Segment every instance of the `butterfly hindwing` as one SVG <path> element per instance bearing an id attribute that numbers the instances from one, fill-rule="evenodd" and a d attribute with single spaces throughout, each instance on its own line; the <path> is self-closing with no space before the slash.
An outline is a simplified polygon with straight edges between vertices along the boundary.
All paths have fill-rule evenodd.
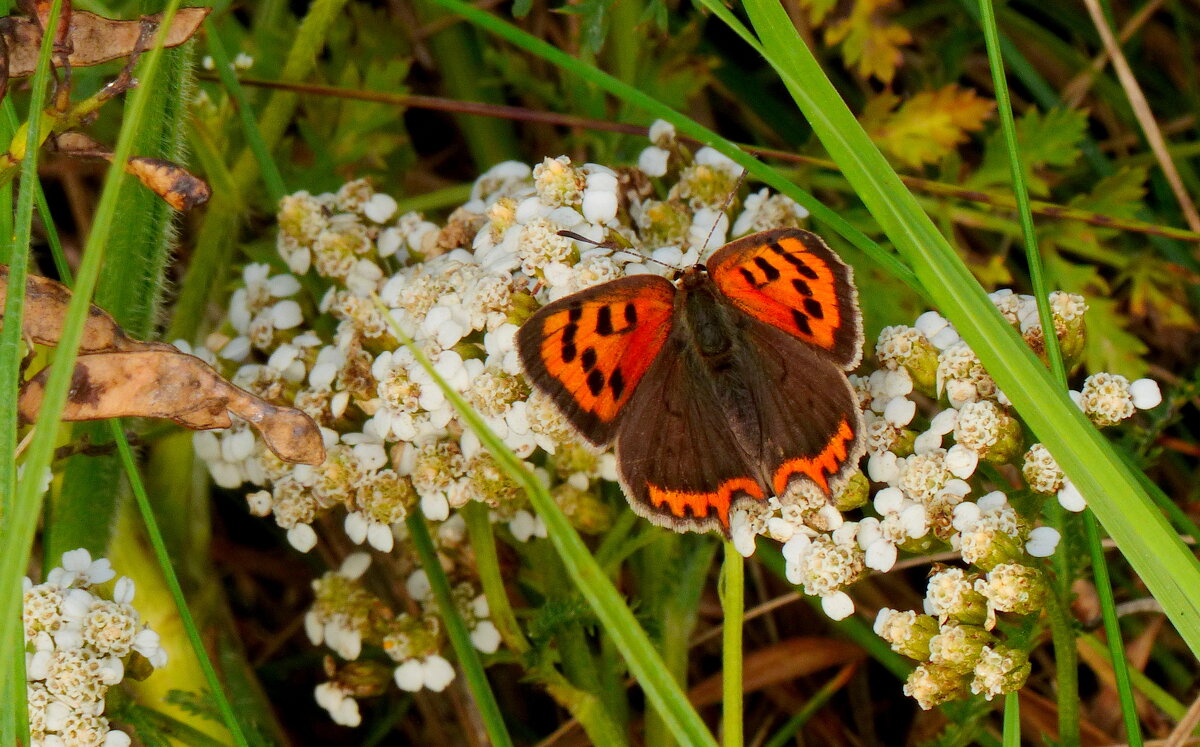
<path id="1" fill-rule="evenodd" d="M 678 531 L 728 531 L 730 510 L 743 500 L 763 500 L 767 494 L 747 457 L 735 441 L 725 413 L 715 406 L 714 382 L 689 360 L 682 334 L 673 339 L 645 377 L 642 385 L 628 404 L 615 438 L 620 481 L 634 511 L 655 523 Z"/>
<path id="2" fill-rule="evenodd" d="M 755 458 L 768 472 L 764 477 L 774 495 L 782 495 L 794 479 L 807 479 L 828 495 L 836 488 L 844 475 L 855 468 L 863 450 L 863 426 L 856 396 L 842 371 L 832 362 L 801 342 L 773 326 L 753 320 L 743 328 L 748 350 L 753 350 L 757 360 L 746 372 L 746 384 L 760 421 L 761 447 Z"/>
<path id="3" fill-rule="evenodd" d="M 668 280 L 655 275 L 633 275 L 596 286 L 555 301 L 538 310 L 518 331 L 517 342 L 522 364 L 532 384 L 550 396 L 569 421 L 590 441 L 598 445 L 612 440 L 619 415 L 658 355 L 671 329 L 675 288 Z"/>
<path id="4" fill-rule="evenodd" d="M 710 275 L 718 287 L 737 308 L 755 318 L 776 327 L 817 348 L 845 370 L 856 366 L 861 356 L 862 337 L 860 317 L 851 269 L 816 235 L 799 229 L 780 229 L 754 234 L 732 242 L 716 252 L 707 263 Z"/>

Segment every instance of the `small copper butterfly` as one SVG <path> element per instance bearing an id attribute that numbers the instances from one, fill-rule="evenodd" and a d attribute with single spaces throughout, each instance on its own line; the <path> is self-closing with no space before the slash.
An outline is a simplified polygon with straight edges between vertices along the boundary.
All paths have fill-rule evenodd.
<path id="1" fill-rule="evenodd" d="M 740 503 L 783 494 L 794 480 L 809 480 L 828 495 L 839 479 L 854 468 L 862 451 L 862 421 L 856 398 L 844 372 L 858 365 L 862 344 L 861 318 L 851 269 L 815 234 L 797 229 L 777 229 L 750 235 L 723 246 L 706 262 L 681 272 L 674 283 L 654 274 L 626 276 L 570 295 L 540 308 L 518 331 L 517 346 L 528 380 L 547 395 L 581 434 L 596 446 L 615 442 L 620 481 L 633 510 L 657 524 L 681 531 L 729 531 L 729 512 Z"/>

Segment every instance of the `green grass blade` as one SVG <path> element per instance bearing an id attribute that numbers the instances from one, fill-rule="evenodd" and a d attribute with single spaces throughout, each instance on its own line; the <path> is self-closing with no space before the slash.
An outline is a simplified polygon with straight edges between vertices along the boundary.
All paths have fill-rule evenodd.
<path id="1" fill-rule="evenodd" d="M 53 457 L 60 419 L 90 303 L 117 210 L 120 187 L 125 177 L 123 165 L 131 154 L 131 146 L 145 114 L 162 51 L 162 45 L 179 1 L 172 0 L 164 15 L 163 22 L 143 63 L 142 85 L 133 93 L 108 172 L 91 233 L 88 238 L 76 289 L 69 306 L 56 356 L 47 381 L 43 403 L 25 462 L 25 474 L 17 486 L 3 529 L 3 552 L 0 556 L 0 640 L 10 644 L 21 637 L 21 580 L 32 546 L 42 501 L 41 481 Z M 0 710 L 8 714 L 17 711 L 16 719 L 25 720 L 23 677 L 20 677 L 19 696 L 7 701 L 9 707 Z M 15 345 L 0 348 L 0 365 L 8 365 L 17 354 Z M 5 330 L 9 335 L 19 331 L 19 317 L 7 317 Z M 19 655 L 23 662 L 23 645 L 10 652 L 5 645 L 6 656 Z M 28 190 L 26 199 L 31 213 L 33 190 Z M 32 158 L 38 141 L 34 141 L 26 155 Z M 9 293 L 9 304 L 24 295 Z M 27 183 L 32 183 L 37 173 L 30 171 Z M 16 722 L 4 717 L 4 728 Z M 5 421 L 5 432 L 15 419 Z M 15 287 L 24 288 L 24 276 Z M 12 672 L 14 667 L 4 666 L 3 671 Z M 4 493 L 12 495 L 7 482 Z M 38 104 L 40 97 L 35 95 L 33 103 Z"/>
<path id="2" fill-rule="evenodd" d="M 132 450 L 122 430 L 121 421 L 115 418 L 109 422 L 122 464 L 130 480 L 134 496 L 153 550 L 181 619 L 182 624 L 202 669 L 212 697 L 226 727 L 239 747 L 245 747 L 248 743 L 210 659 L 173 568 L 172 563 L 144 486 L 141 480 Z"/>
<path id="3" fill-rule="evenodd" d="M 773 65 L 833 159 L 841 165 L 845 176 L 918 277 L 928 295 L 957 328 L 1036 435 L 1081 492 L 1140 577 L 1145 581 L 1195 655 L 1200 647 L 1200 566 L 1145 494 L 1134 475 L 999 314 L 970 273 L 855 120 L 780 6 L 766 0 L 748 0 L 746 7 Z"/>
<path id="4" fill-rule="evenodd" d="M 412 344 L 392 320 L 390 312 L 376 296 L 375 302 L 397 338 L 403 341 L 419 364 L 439 386 L 463 422 L 474 431 L 505 473 L 525 490 L 535 510 L 546 525 L 550 539 L 575 585 L 594 611 L 605 631 L 613 640 L 650 701 L 667 723 L 677 741 L 684 744 L 716 746 L 715 740 L 670 673 L 645 632 L 608 577 L 592 555 L 559 506 L 541 483 L 491 430 L 467 402 L 441 378 L 421 350 Z"/>
<path id="5" fill-rule="evenodd" d="M 270 152 L 254 117 L 253 110 L 232 68 L 232 64 L 210 15 L 204 22 L 208 49 L 213 61 L 216 73 L 227 93 L 233 101 L 242 125 L 243 136 L 261 171 L 263 183 L 272 202 L 277 203 L 288 194 L 281 173 Z"/>
<path id="6" fill-rule="evenodd" d="M 20 175 L 21 184 L 12 234 L 4 236 L 0 261 L 9 264 L 9 285 L 4 312 L 4 325 L 0 333 L 0 455 L 15 455 L 17 444 L 17 393 L 20 375 L 23 312 L 32 226 L 34 184 L 38 181 L 37 158 L 41 141 L 42 111 L 50 75 L 50 57 L 61 11 L 61 0 L 54 0 L 40 48 L 37 66 L 33 77 L 24 153 Z M 5 616 L 0 631 L 0 669 L 4 674 L 1 695 L 6 706 L 0 710 L 0 739 L 6 744 L 28 743 L 29 735 L 24 666 L 25 648 L 21 621 L 23 572 L 28 561 L 41 495 L 35 495 L 30 505 L 22 505 L 17 483 L 17 466 L 14 458 L 2 457 L 0 461 L 0 570 L 5 575 L 0 581 L 0 615 Z M 27 461 L 25 477 L 21 485 L 40 485 L 45 466 Z"/>
<path id="7" fill-rule="evenodd" d="M 1013 691 L 1005 695 L 1003 711 L 1003 747 L 1021 747 L 1021 732 L 1019 691 Z"/>

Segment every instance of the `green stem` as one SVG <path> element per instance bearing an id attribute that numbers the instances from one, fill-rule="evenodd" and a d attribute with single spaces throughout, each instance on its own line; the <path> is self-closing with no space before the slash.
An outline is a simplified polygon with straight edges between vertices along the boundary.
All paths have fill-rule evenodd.
<path id="1" fill-rule="evenodd" d="M 1011 175 L 1024 244 L 1032 289 L 1036 300 L 1045 341 L 1045 349 L 1052 373 L 1065 389 L 1067 381 L 1067 374 L 1055 331 L 1041 257 L 1037 244 L 1028 191 L 1020 158 L 1012 106 L 1009 95 L 993 8 L 991 0 L 979 0 L 981 20 L 1000 118 L 1000 124 L 1009 158 Z"/>
<path id="2" fill-rule="evenodd" d="M 1019 691 L 1013 691 L 1005 695 L 1003 715 L 1003 747 L 1021 747 L 1021 731 L 1020 710 Z"/>
<path id="3" fill-rule="evenodd" d="M 1078 696 L 1078 671 L 1075 632 L 1064 598 L 1060 596 L 1062 586 L 1060 578 L 1060 584 L 1046 595 L 1046 606 L 1055 654 L 1058 714 L 1059 718 L 1059 743 L 1065 745 L 1078 745 L 1080 741 L 1080 700 Z"/>
<path id="4" fill-rule="evenodd" d="M 476 568 L 484 594 L 487 599 L 490 617 L 508 648 L 518 655 L 523 655 L 530 650 L 530 645 L 521 629 L 509 600 L 500 568 L 493 529 L 486 506 L 476 502 L 470 502 L 460 510 L 466 524 L 471 546 L 475 556 Z"/>
<path id="5" fill-rule="evenodd" d="M 722 747 L 740 747 L 743 743 L 743 687 L 742 672 L 744 596 L 744 559 L 731 541 L 725 543 L 725 556 L 722 575 L 721 596 L 724 622 L 723 635 L 723 657 L 722 678 L 723 694 Z"/>
<path id="6" fill-rule="evenodd" d="M 1129 669 L 1125 657 L 1122 634 L 1116 612 L 1116 606 L 1098 524 L 1091 512 L 1086 512 L 1082 518 L 1084 524 L 1087 542 L 1093 565 L 1092 569 L 1099 600 L 1119 698 L 1128 744 L 1132 747 L 1141 747 L 1143 739 L 1133 693 Z"/>
<path id="7" fill-rule="evenodd" d="M 454 602 L 449 582 L 441 565 L 424 519 L 420 512 L 415 510 L 410 512 L 405 521 L 413 546 L 428 577 L 452 646 L 466 678 L 468 687 L 474 697 L 486 730 L 493 745 L 497 747 L 511 747 L 512 742 L 478 654 L 471 641 L 468 630 Z"/>

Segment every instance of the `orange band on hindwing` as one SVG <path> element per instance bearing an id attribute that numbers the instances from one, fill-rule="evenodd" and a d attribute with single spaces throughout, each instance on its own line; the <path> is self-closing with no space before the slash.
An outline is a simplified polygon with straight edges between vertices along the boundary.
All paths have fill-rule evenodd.
<path id="1" fill-rule="evenodd" d="M 830 438 L 825 448 L 816 456 L 792 458 L 784 462 L 775 472 L 772 482 L 776 495 L 782 495 L 794 475 L 801 474 L 807 476 L 826 493 L 830 492 L 828 478 L 838 473 L 848 458 L 848 447 L 854 441 L 855 433 L 849 422 L 843 417 L 837 430 Z"/>
<path id="2" fill-rule="evenodd" d="M 722 527 L 729 529 L 729 513 L 734 495 L 740 492 L 760 500 L 764 498 L 763 491 L 756 481 L 747 477 L 730 479 L 722 483 L 715 492 L 694 492 L 683 490 L 664 489 L 652 484 L 648 484 L 650 504 L 657 509 L 667 509 L 674 516 L 680 519 L 709 518 L 711 508 L 715 511 Z"/>

